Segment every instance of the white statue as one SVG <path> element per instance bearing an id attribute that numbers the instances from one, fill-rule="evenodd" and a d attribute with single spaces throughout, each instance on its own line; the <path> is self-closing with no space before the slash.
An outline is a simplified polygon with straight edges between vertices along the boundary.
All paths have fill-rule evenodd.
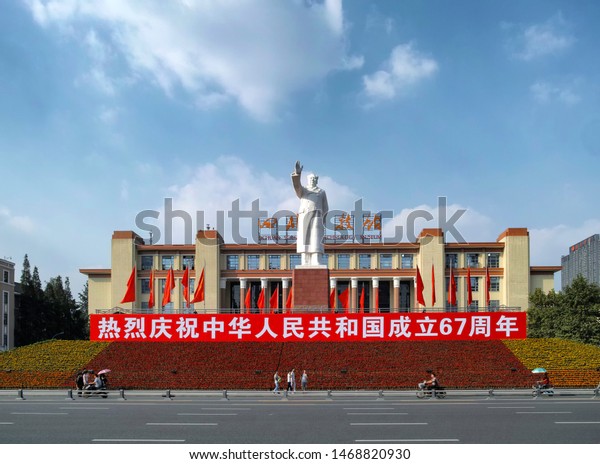
<path id="1" fill-rule="evenodd" d="M 308 174 L 307 179 L 308 183 L 306 187 L 302 186 L 300 179 L 303 167 L 298 160 L 295 165 L 295 169 L 291 176 L 293 186 L 297 196 L 301 199 L 298 214 L 297 251 L 301 256 L 301 264 L 313 266 L 321 264 L 321 259 L 324 249 L 323 243 L 324 231 L 324 219 L 328 211 L 328 205 L 326 192 L 317 186 L 318 180 L 318 176 L 312 173 Z"/>

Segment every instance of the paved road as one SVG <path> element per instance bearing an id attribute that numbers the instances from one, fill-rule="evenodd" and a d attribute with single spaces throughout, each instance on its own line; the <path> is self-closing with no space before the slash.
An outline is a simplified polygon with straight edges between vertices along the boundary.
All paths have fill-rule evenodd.
<path id="1" fill-rule="evenodd" d="M 211 396 L 192 396 L 178 391 L 171 401 L 155 392 L 144 395 L 128 394 L 126 401 L 115 394 L 107 399 L 93 397 L 68 400 L 66 394 L 26 394 L 26 400 L 16 400 L 17 394 L 2 392 L 0 396 L 0 443 L 63 443 L 164 443 L 301 444 L 305 443 L 358 444 L 478 443 L 515 444 L 559 443 L 563 444 L 600 443 L 600 400 L 589 396 L 541 398 L 534 399 L 525 395 L 487 399 L 483 397 L 464 397 L 420 400 L 408 394 L 378 398 L 376 394 L 367 395 L 335 394 L 330 399 L 324 394 L 296 394 L 285 400 L 283 395 L 261 394 L 232 395 L 225 401 L 218 393 Z"/>

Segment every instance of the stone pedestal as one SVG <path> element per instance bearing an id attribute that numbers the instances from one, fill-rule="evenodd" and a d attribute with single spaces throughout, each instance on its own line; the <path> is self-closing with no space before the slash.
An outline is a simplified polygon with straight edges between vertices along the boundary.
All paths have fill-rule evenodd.
<path id="1" fill-rule="evenodd" d="M 329 307 L 329 269 L 323 265 L 318 266 L 297 266 L 293 271 L 293 312 L 310 312 L 314 311 L 327 312 Z"/>

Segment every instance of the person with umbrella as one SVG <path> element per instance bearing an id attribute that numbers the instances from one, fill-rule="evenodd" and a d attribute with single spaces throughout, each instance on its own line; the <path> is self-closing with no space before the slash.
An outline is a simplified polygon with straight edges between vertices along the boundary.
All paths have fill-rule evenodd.
<path id="1" fill-rule="evenodd" d="M 546 389 L 551 388 L 551 383 L 547 372 L 546 369 L 542 368 L 536 368 L 532 370 L 532 373 L 541 373 L 544 375 L 543 376 L 540 380 L 536 381 L 536 388 L 541 389 Z"/>
<path id="2" fill-rule="evenodd" d="M 98 372 L 98 378 L 100 379 L 101 385 L 99 389 L 107 389 L 108 387 L 108 380 L 106 374 L 111 372 L 111 370 L 109 369 L 104 369 Z"/>

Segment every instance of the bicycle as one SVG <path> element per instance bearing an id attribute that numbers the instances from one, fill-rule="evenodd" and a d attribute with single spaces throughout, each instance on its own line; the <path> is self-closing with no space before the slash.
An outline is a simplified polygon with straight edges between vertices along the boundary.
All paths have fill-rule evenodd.
<path id="1" fill-rule="evenodd" d="M 437 386 L 431 389 L 426 387 L 424 383 L 419 383 L 417 393 L 416 391 L 416 396 L 421 399 L 426 397 L 431 398 L 433 397 L 442 399 L 446 397 L 446 392 L 445 388 L 441 386 Z"/>

